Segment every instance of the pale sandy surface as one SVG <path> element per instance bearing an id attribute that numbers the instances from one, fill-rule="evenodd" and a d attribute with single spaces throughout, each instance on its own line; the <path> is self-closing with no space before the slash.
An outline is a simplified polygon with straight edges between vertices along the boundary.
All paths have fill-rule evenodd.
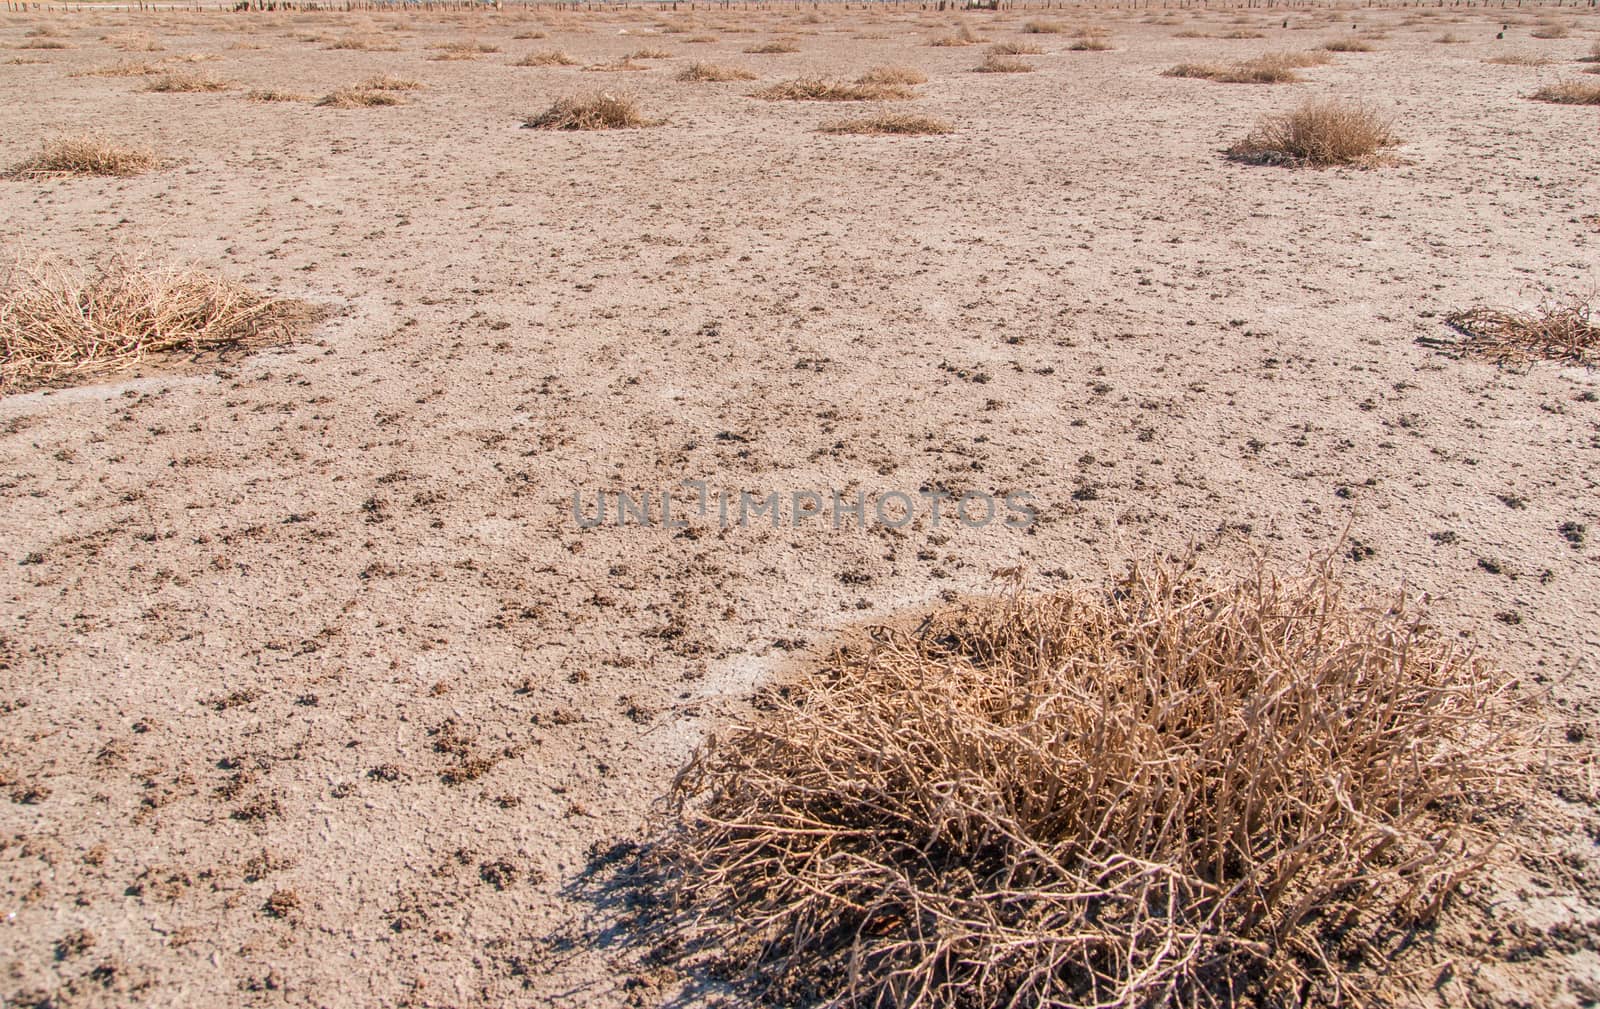
<path id="1" fill-rule="evenodd" d="M 651 15 L 5 15 L 0 45 L 48 23 L 72 49 L 0 51 L 0 162 L 18 161 L 54 133 L 91 131 L 152 146 L 175 164 L 136 179 L 0 182 L 0 237 L 8 254 L 196 260 L 269 291 L 338 308 L 306 341 L 206 370 L 0 398 L 0 999 L 66 1005 L 603 1006 L 660 1000 L 615 948 L 553 948 L 542 938 L 585 912 L 562 895 L 595 842 L 637 831 L 701 731 L 789 658 L 777 641 L 822 647 L 842 626 L 989 586 L 991 571 L 1022 563 L 1033 585 L 1095 584 L 1129 556 L 1194 543 L 1218 563 L 1295 562 L 1349 534 L 1363 548 L 1354 579 L 1430 593 L 1439 621 L 1531 675 L 1562 679 L 1550 717 L 1584 762 L 1594 733 L 1600 632 L 1599 382 L 1579 369 L 1502 370 L 1421 347 L 1450 309 L 1593 293 L 1600 272 L 1600 111 L 1525 101 L 1537 84 L 1580 74 L 1600 18 L 1566 9 L 1568 39 L 1532 40 L 1530 10 L 1497 42 L 1501 12 L 1295 12 L 1100 12 L 1053 16 L 1111 29 L 1114 52 L 1065 53 L 1068 36 L 1037 34 L 1036 74 L 973 75 L 982 47 L 929 47 L 957 18 L 933 13 L 679 13 L 680 33 Z M 1564 777 L 1563 864 L 1512 860 L 1446 923 L 1479 943 L 1438 989 L 1447 1004 L 1574 1006 L 1597 996 L 1593 782 L 1586 765 Z M 805 488 L 1028 490 L 1043 509 L 1034 535 L 1004 530 L 578 530 L 569 513 L 574 488 L 656 490 L 688 477 L 759 493 Z M 671 78 L 691 58 L 742 64 L 771 80 L 911 64 L 932 78 L 905 107 L 950 118 L 958 132 L 931 138 L 829 137 L 812 129 L 850 109 L 749 99 L 753 84 L 683 84 Z M 1219 155 L 1264 112 L 1319 95 L 1359 96 L 1396 116 L 1402 166 L 1304 173 L 1233 165 Z M 1382 38 L 1289 86 L 1231 86 L 1161 76 L 1175 62 L 1316 46 L 1358 24 Z M 556 97 L 595 87 L 633 90 L 667 125 L 642 131 L 551 135 L 517 128 Z M 404 107 L 342 110 L 244 100 L 253 87 L 318 95 L 381 71 L 422 81 Z M 216 94 L 140 94 L 143 79 L 73 76 L 94 66 L 209 53 L 191 68 L 236 82 Z M 522 53 L 560 47 L 589 64 L 647 46 L 672 52 L 637 74 L 510 66 Z M 432 61 L 430 45 L 460 38 L 500 47 L 472 61 Z M 1021 38 L 1022 12 L 966 19 L 993 39 Z M 394 53 L 327 49 L 350 33 L 392 40 Z M 165 51 L 124 53 L 103 35 L 150 34 Z M 790 36 L 798 54 L 744 55 L 744 46 Z M 1546 54 L 1549 67 L 1485 64 L 1503 52 Z M 449 769 L 476 757 L 483 775 L 452 784 Z M 299 899 L 285 918 L 263 910 L 274 892 Z M 1247 27 L 1262 39 L 1176 38 Z M 1575 549 L 1558 529 L 1585 523 L 1591 542 Z M 94 945 L 56 952 L 80 928 Z"/>

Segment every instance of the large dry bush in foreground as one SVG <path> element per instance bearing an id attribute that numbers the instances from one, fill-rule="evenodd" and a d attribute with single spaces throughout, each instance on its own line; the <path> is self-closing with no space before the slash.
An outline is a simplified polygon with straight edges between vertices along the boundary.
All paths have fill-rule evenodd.
<path id="1" fill-rule="evenodd" d="M 158 167 L 161 161 L 150 151 L 91 136 L 60 139 L 46 143 L 39 153 L 12 167 L 6 173 L 6 177 L 15 179 L 36 178 L 60 175 L 92 175 L 122 177 L 134 176 Z"/>
<path id="2" fill-rule="evenodd" d="M 80 374 L 124 370 L 153 354 L 204 349 L 250 338 L 297 307 L 259 294 L 233 282 L 193 269 L 141 270 L 119 259 L 83 272 L 51 264 L 13 267 L 0 285 L 0 388 L 7 392 L 58 384 Z"/>
<path id="3" fill-rule="evenodd" d="M 1520 364 L 1540 359 L 1565 361 L 1592 367 L 1600 362 L 1600 322 L 1596 321 L 1592 306 L 1583 300 L 1565 303 L 1548 303 L 1526 312 L 1480 307 L 1454 313 L 1446 318 L 1446 323 L 1463 335 L 1461 350 L 1501 363 Z"/>
<path id="4" fill-rule="evenodd" d="M 1364 105 L 1334 100 L 1318 101 L 1312 100 L 1289 112 L 1263 117 L 1251 134 L 1228 150 L 1229 158 L 1253 164 L 1305 166 L 1374 165 L 1382 148 L 1400 143 L 1387 117 Z"/>
<path id="5" fill-rule="evenodd" d="M 649 118 L 641 112 L 635 99 L 628 95 L 600 94 L 560 99 L 543 112 L 525 117 L 524 128 L 555 130 L 591 130 L 640 128 L 660 125 L 664 120 Z"/>
<path id="6" fill-rule="evenodd" d="M 641 850 L 641 877 L 670 888 L 682 924 L 657 953 L 694 960 L 701 935 L 775 1001 L 894 1007 L 1142 1007 L 1232 1004 L 1242 990 L 1325 995 L 1358 978 L 1342 965 L 1373 942 L 1391 928 L 1428 920 L 1492 846 L 1500 794 L 1517 778 L 1505 726 L 1523 724 L 1513 683 L 1419 622 L 1404 592 L 1373 607 L 1347 602 L 1336 574 L 1325 567 L 1285 581 L 1264 573 L 1233 580 L 1210 580 L 1184 564 L 1139 564 L 1101 594 L 1055 595 L 978 605 L 933 616 L 915 632 L 881 631 L 866 648 L 837 652 L 822 668 L 770 698 L 771 712 L 712 741 L 682 770 L 674 787 L 682 818 L 676 830 Z"/>

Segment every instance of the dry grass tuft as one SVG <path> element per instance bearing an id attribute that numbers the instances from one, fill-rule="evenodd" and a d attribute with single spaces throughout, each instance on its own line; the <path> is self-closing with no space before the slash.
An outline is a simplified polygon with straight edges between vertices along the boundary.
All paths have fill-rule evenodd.
<path id="1" fill-rule="evenodd" d="M 237 343 L 282 320 L 291 306 L 198 270 L 178 269 L 149 272 L 117 259 L 92 271 L 74 271 L 51 264 L 14 268 L 0 287 L 0 389 L 11 392 L 66 383 L 89 374 L 126 370 L 151 355 L 195 350 Z"/>
<path id="2" fill-rule="evenodd" d="M 326 48 L 333 50 L 370 51 L 399 51 L 401 47 L 388 40 L 376 36 L 358 35 L 350 35 L 336 40 L 329 44 Z"/>
<path id="3" fill-rule="evenodd" d="M 935 38 L 929 44 L 936 47 L 959 47 L 984 43 L 987 39 L 972 30 L 969 25 L 963 24 L 952 34 Z"/>
<path id="4" fill-rule="evenodd" d="M 930 116 L 907 113 L 884 112 L 873 116 L 828 122 L 819 127 L 820 132 L 835 134 L 878 135 L 934 135 L 951 133 L 955 129 L 948 121 Z"/>
<path id="5" fill-rule="evenodd" d="M 575 66 L 579 62 L 564 51 L 553 50 L 536 52 L 528 54 L 515 61 L 512 65 L 521 67 L 538 66 Z"/>
<path id="6" fill-rule="evenodd" d="M 1578 302 L 1546 304 L 1529 313 L 1486 308 L 1476 308 L 1454 313 L 1446 318 L 1446 323 L 1463 335 L 1460 350 L 1501 363 L 1520 364 L 1538 360 L 1559 360 L 1592 367 L 1600 363 L 1600 327 L 1590 303 Z"/>
<path id="7" fill-rule="evenodd" d="M 1185 563 L 1136 564 L 1104 592 L 1022 597 L 935 614 L 915 631 L 884 629 L 769 698 L 770 712 L 707 742 L 674 781 L 676 828 L 640 850 L 633 880 L 667 922 L 658 953 L 693 965 L 701 955 L 740 968 L 772 1002 L 936 1009 L 989 1006 L 1132 1007 L 1340 1002 L 1357 957 L 1375 974 L 1407 925 L 1428 921 L 1497 844 L 1525 769 L 1516 732 L 1534 731 L 1516 682 L 1426 626 L 1406 592 L 1367 606 L 1348 599 L 1337 573 L 1325 564 L 1295 577 L 1207 578 Z"/>
<path id="8" fill-rule="evenodd" d="M 779 54 L 794 53 L 799 51 L 799 46 L 792 42 L 786 41 L 773 41 L 746 47 L 743 51 L 749 54 Z"/>
<path id="9" fill-rule="evenodd" d="M 1546 57 L 1524 54 L 1515 54 L 1489 58 L 1484 62 L 1499 65 L 1534 66 L 1544 66 L 1550 64 L 1554 61 Z"/>
<path id="10" fill-rule="evenodd" d="M 76 48 L 65 42 L 54 39 L 44 38 L 30 38 L 18 43 L 16 48 L 26 50 L 66 50 Z"/>
<path id="11" fill-rule="evenodd" d="M 1044 53 L 1043 48 L 1035 44 L 1015 41 L 996 42 L 987 49 L 989 55 L 1002 56 L 1039 55 Z"/>
<path id="12" fill-rule="evenodd" d="M 1021 32 L 1028 34 L 1060 34 L 1066 31 L 1066 27 L 1057 22 L 1042 20 L 1029 20 L 1022 25 Z"/>
<path id="13" fill-rule="evenodd" d="M 160 42 L 148 34 L 140 33 L 123 33 L 102 36 L 101 40 L 122 51 L 153 52 L 163 51 L 164 47 Z"/>
<path id="14" fill-rule="evenodd" d="M 756 80 L 758 75 L 743 67 L 723 65 L 706 62 L 693 62 L 676 75 L 676 80 L 692 82 L 722 82 Z"/>
<path id="15" fill-rule="evenodd" d="M 300 93 L 283 91 L 272 89 L 260 89 L 247 92 L 244 96 L 249 101 L 265 103 L 288 102 L 298 102 L 310 100 L 311 96 Z"/>
<path id="16" fill-rule="evenodd" d="M 523 124 L 525 128 L 552 130 L 590 130 L 643 128 L 661 125 L 665 120 L 645 117 L 632 97 L 601 93 L 582 97 L 563 98 L 541 113 L 527 117 Z"/>
<path id="17" fill-rule="evenodd" d="M 1067 47 L 1069 51 L 1108 51 L 1113 48 L 1106 30 L 1099 28 L 1085 28 L 1079 30 L 1075 35 L 1073 42 Z"/>
<path id="18" fill-rule="evenodd" d="M 1600 105 L 1600 82 L 1591 82 L 1575 80 L 1564 80 L 1540 88 L 1528 97 L 1543 102 L 1570 105 Z"/>
<path id="19" fill-rule="evenodd" d="M 974 72 L 985 73 L 1022 73 L 1033 72 L 1036 68 L 1031 64 L 1023 60 L 989 53 L 981 63 L 974 68 Z"/>
<path id="20" fill-rule="evenodd" d="M 147 92 L 168 93 L 191 93 L 214 92 L 225 90 L 231 86 L 229 82 L 220 80 L 199 74 L 187 73 L 166 73 L 142 89 Z"/>
<path id="21" fill-rule="evenodd" d="M 1181 64 L 1167 71 L 1166 76 L 1203 79 L 1225 83 L 1269 84 L 1298 82 L 1303 79 L 1295 71 L 1300 68 L 1324 64 L 1331 60 L 1326 54 L 1317 52 L 1293 53 L 1281 52 L 1267 54 L 1233 64 Z"/>
<path id="22" fill-rule="evenodd" d="M 400 78 L 385 74 L 366 78 L 354 86 L 357 90 L 380 91 L 412 91 L 422 89 L 423 85 L 418 81 L 412 79 Z"/>
<path id="23" fill-rule="evenodd" d="M 1539 25 L 1530 32 L 1530 37 L 1538 39 L 1563 39 L 1570 36 L 1570 28 L 1566 24 L 1551 22 L 1547 22 Z"/>
<path id="24" fill-rule="evenodd" d="M 872 68 L 857 78 L 856 83 L 863 85 L 919 85 L 927 82 L 928 78 L 926 74 L 914 67 L 891 65 L 883 65 Z"/>
<path id="25" fill-rule="evenodd" d="M 624 56 L 623 61 L 636 60 L 667 59 L 672 58 L 673 54 L 667 50 L 656 48 L 642 48 Z"/>
<path id="26" fill-rule="evenodd" d="M 1327 41 L 1322 45 L 1322 49 L 1329 52 L 1356 53 L 1374 52 L 1374 47 L 1364 40 L 1355 38 L 1341 38 Z"/>
<path id="27" fill-rule="evenodd" d="M 127 146 L 93 136 L 59 139 L 48 143 L 37 154 L 6 171 L 6 178 L 19 179 L 69 175 L 83 175 L 125 177 L 135 176 L 159 167 L 161 161 L 150 150 Z"/>
<path id="28" fill-rule="evenodd" d="M 89 69 L 72 75 L 73 76 L 106 77 L 120 77 L 153 76 L 164 72 L 164 68 L 158 63 L 146 62 L 123 62 L 116 64 Z"/>
<path id="29" fill-rule="evenodd" d="M 800 79 L 777 83 L 752 93 L 752 97 L 768 100 L 809 101 L 852 101 L 901 100 L 913 98 L 914 94 L 907 86 L 890 84 L 855 84 L 831 82 L 818 79 Z"/>
<path id="30" fill-rule="evenodd" d="M 1400 143 L 1388 119 L 1367 106 L 1334 100 L 1322 101 L 1312 100 L 1289 112 L 1264 117 L 1250 135 L 1227 152 L 1231 159 L 1253 164 L 1300 166 L 1376 165 L 1381 149 Z"/>
<path id="31" fill-rule="evenodd" d="M 495 45 L 478 41 L 479 40 L 457 40 L 438 44 L 430 47 L 440 52 L 474 57 L 478 55 L 498 53 L 500 49 Z"/>
<path id="32" fill-rule="evenodd" d="M 608 63 L 594 64 L 581 68 L 586 72 L 617 72 L 646 71 L 651 69 L 648 65 L 634 62 L 625 58 L 618 61 Z"/>
<path id="33" fill-rule="evenodd" d="M 404 100 L 390 91 L 373 89 L 369 90 L 357 86 L 338 89 L 317 101 L 317 106 L 343 109 L 373 107 L 391 107 L 405 104 Z"/>

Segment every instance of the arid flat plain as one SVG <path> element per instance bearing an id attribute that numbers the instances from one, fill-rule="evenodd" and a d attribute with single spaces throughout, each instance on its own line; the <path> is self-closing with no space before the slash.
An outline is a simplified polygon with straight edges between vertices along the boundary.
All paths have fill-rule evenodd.
<path id="1" fill-rule="evenodd" d="M 850 629 L 995 587 L 995 572 L 1018 568 L 1032 588 L 1099 584 L 1132 557 L 1192 549 L 1213 564 L 1293 563 L 1336 549 L 1355 583 L 1426 595 L 1436 624 L 1542 684 L 1562 763 L 1526 823 L 1545 851 L 1505 860 L 1446 913 L 1450 960 L 1406 997 L 1429 1005 L 1578 1006 L 1600 999 L 1600 889 L 1592 752 L 1600 679 L 1600 407 L 1596 374 L 1570 362 L 1500 364 L 1452 352 L 1451 312 L 1584 299 L 1600 286 L 1600 108 L 1529 100 L 1540 86 L 1587 78 L 1600 24 L 1594 8 L 1069 8 L 959 12 L 903 4 L 740 9 L 681 3 L 657 10 L 33 11 L 0 14 L 0 163 L 20 163 L 56 137 L 90 135 L 149 149 L 161 164 L 137 176 L 0 180 L 0 239 L 14 262 L 191 264 L 321 311 L 286 342 L 137 367 L 0 398 L 0 1003 L 7 1005 L 601 1006 L 661 1003 L 677 989 L 587 926 L 599 912 L 570 893 L 592 852 L 645 829 L 690 749 L 759 687 Z M 804 522 L 722 528 L 711 511 L 680 529 L 576 521 L 573 493 L 679 494 L 686 480 L 726 493 L 1026 492 L 1038 513 L 1032 527 Z M 1360 101 L 1388 118 L 1400 143 L 1375 167 L 1303 168 L 1240 163 L 1223 154 L 1265 116 L 1320 97 Z M 882 65 L 921 72 L 907 99 L 860 102 L 763 100 L 751 92 L 797 78 L 849 82 Z M 599 92 L 631 97 L 655 126 L 603 131 L 525 130 L 522 123 L 564 97 Z M 1167 75 L 1170 67 L 1308 50 L 1330 57 L 1281 84 L 1233 84 Z M 821 124 L 888 110 L 944 120 L 942 135 L 834 135 Z M 318 101 L 380 74 L 415 83 L 387 106 Z M 974 73 L 991 43 L 1018 42 L 1031 72 Z M 753 80 L 680 81 L 695 61 L 748 69 Z M 226 86 L 176 94 L 147 89 L 164 74 L 198 75 Z"/>

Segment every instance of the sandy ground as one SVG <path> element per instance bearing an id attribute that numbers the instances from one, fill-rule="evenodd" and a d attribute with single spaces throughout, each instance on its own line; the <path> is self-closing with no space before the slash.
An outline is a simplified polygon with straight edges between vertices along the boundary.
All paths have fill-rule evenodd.
<path id="1" fill-rule="evenodd" d="M 928 46 L 962 20 L 992 39 L 1018 39 L 1026 13 L 824 10 L 564 15 L 10 14 L 0 24 L 0 162 L 21 160 L 54 134 L 90 131 L 151 146 L 173 163 L 141 178 L 0 182 L 0 234 L 9 255 L 192 261 L 336 313 L 299 343 L 206 367 L 0 399 L 0 998 L 6 1005 L 609 1006 L 665 999 L 605 937 L 567 945 L 589 909 L 566 895 L 592 846 L 639 831 L 697 738 L 788 660 L 853 625 L 991 586 L 993 571 L 1021 564 L 1034 587 L 1097 583 L 1130 556 L 1193 544 L 1215 563 L 1297 562 L 1348 535 L 1355 581 L 1428 593 L 1441 624 L 1554 688 L 1550 716 L 1567 761 L 1528 828 L 1552 853 L 1510 859 L 1450 912 L 1460 954 L 1421 1002 L 1570 1007 L 1600 998 L 1593 764 L 1600 622 L 1597 376 L 1554 364 L 1509 371 L 1430 349 L 1451 309 L 1592 294 L 1600 280 L 1600 121 L 1595 110 L 1526 101 L 1537 84 L 1580 74 L 1600 17 L 1564 9 L 1569 38 L 1531 39 L 1537 14 L 1459 11 L 1233 11 L 1075 11 L 1058 19 L 1110 29 L 1113 52 L 1066 52 L 1069 35 L 1037 35 L 1036 74 L 972 74 L 983 49 Z M 1040 510 L 1035 527 L 779 528 L 578 528 L 573 491 L 660 491 L 688 478 L 728 491 L 1028 491 Z M 1375 171 L 1253 169 L 1220 156 L 1263 113 L 1327 94 L 1362 98 L 1395 115 L 1404 164 Z M 910 64 L 931 77 L 905 107 L 950 118 L 952 136 L 826 137 L 813 128 L 852 109 L 747 98 L 757 84 L 679 84 L 672 75 L 692 58 L 739 63 L 770 81 Z M 1161 76 L 1174 63 L 1306 48 L 1352 33 L 1374 42 L 1289 86 L 1235 86 Z M 518 126 L 557 97 L 597 88 L 630 90 L 667 125 L 639 131 L 550 135 Z M 343 110 L 244 99 L 256 87 L 319 95 L 382 71 L 423 82 L 402 107 Z M 143 79 L 78 75 L 95 67 L 193 54 L 233 88 L 212 94 L 142 94 Z M 511 66 L 524 53 L 558 47 L 591 64 L 648 46 L 673 53 L 632 74 Z M 499 48 L 469 61 L 433 61 L 434 45 L 465 38 Z M 394 52 L 329 48 L 351 34 L 386 40 Z M 1487 64 L 1505 52 L 1549 56 L 1546 67 Z M 744 55 L 745 46 L 793 38 L 795 54 Z M 24 49 L 43 24 L 69 49 Z M 152 37 L 161 51 L 124 51 L 130 32 Z"/>

